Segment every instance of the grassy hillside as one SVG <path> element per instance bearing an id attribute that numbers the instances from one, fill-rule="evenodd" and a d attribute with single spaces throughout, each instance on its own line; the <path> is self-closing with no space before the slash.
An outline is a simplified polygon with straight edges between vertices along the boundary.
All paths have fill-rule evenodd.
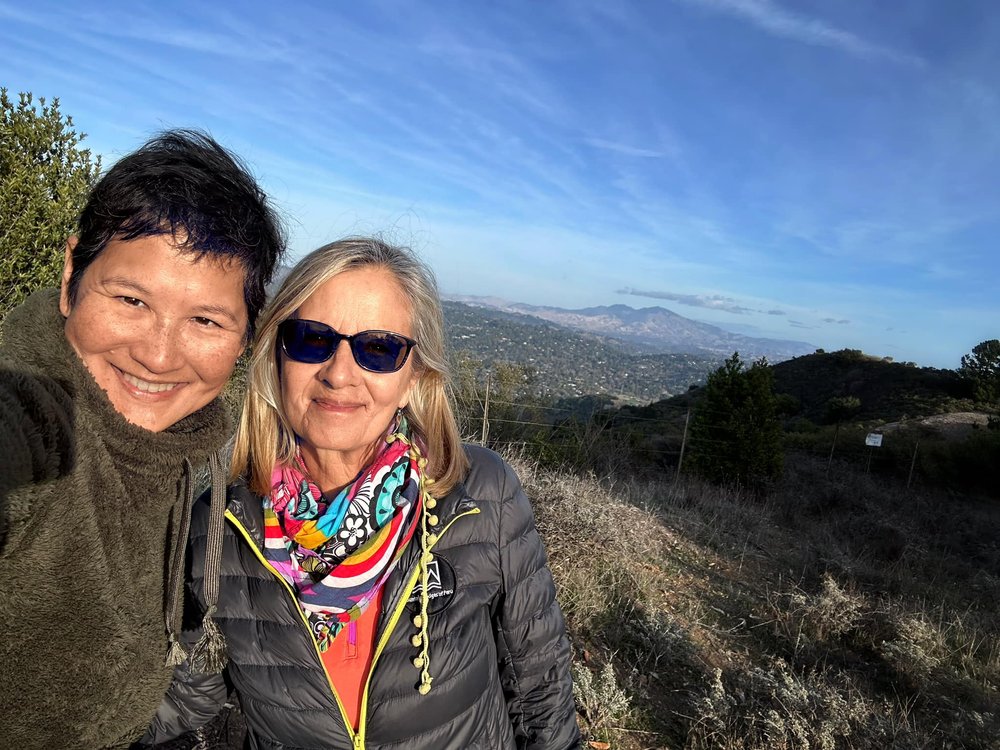
<path id="1" fill-rule="evenodd" d="M 916 417 L 974 409 L 955 373 L 894 363 L 849 351 L 812 355 L 775 366 L 776 390 L 792 396 L 799 412 L 787 422 L 785 476 L 760 497 L 711 486 L 685 475 L 673 482 L 688 408 L 698 404 L 699 390 L 643 407 L 604 408 L 591 417 L 581 410 L 550 426 L 525 427 L 523 447 L 533 458 L 516 462 L 535 505 L 574 645 L 580 718 L 593 747 L 695 750 L 1000 748 L 1000 516 L 995 469 L 1000 435 L 982 425 L 951 437 Z M 822 424 L 830 397 L 856 395 L 863 407 L 842 428 Z M 872 428 L 890 422 L 882 449 L 865 448 L 864 437 Z M 561 460 L 576 467 L 576 474 L 541 467 Z M 535 417 L 520 414 L 524 426 Z"/>
<path id="2" fill-rule="evenodd" d="M 795 462 L 763 503 L 687 479 L 677 485 L 619 477 L 605 482 L 546 470 L 514 459 L 532 498 L 572 637 L 581 721 L 594 747 L 746 750 L 829 748 L 955 748 L 996 750 L 1000 740 L 1000 507 L 954 496 L 912 492 L 857 472 L 841 471 L 834 482 L 826 481 L 824 462 Z"/>

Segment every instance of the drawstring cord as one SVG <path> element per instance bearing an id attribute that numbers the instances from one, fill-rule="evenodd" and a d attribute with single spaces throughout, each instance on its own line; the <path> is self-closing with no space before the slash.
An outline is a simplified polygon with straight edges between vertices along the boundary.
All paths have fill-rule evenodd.
<path id="1" fill-rule="evenodd" d="M 165 662 L 166 667 L 175 667 L 183 663 L 187 655 L 178 639 L 178 633 L 181 627 L 181 609 L 180 604 L 184 583 L 184 556 L 189 536 L 194 489 L 193 470 L 190 462 L 186 457 L 183 461 L 182 481 L 184 485 L 184 496 L 178 530 L 173 540 L 170 558 L 165 609 L 165 621 L 168 634 L 168 650 Z"/>
<path id="2" fill-rule="evenodd" d="M 225 639 L 214 619 L 217 608 L 221 570 L 221 563 L 224 535 L 224 517 L 226 501 L 224 476 L 221 467 L 221 461 L 217 452 L 209 456 L 209 466 L 212 480 L 211 497 L 203 576 L 203 593 L 206 609 L 202 622 L 203 635 L 192 648 L 190 658 L 192 666 L 196 671 L 204 673 L 221 673 L 228 661 Z"/>

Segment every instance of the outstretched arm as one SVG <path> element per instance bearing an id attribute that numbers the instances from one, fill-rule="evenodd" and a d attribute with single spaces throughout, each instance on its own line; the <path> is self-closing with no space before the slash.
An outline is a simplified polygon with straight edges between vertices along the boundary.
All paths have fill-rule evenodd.
<path id="1" fill-rule="evenodd" d="M 66 474 L 72 469 L 75 458 L 74 419 L 72 397 L 63 386 L 53 379 L 44 376 L 21 372 L 0 366 L 0 551 L 5 539 L 8 526 L 19 514 L 21 510 L 9 508 L 7 494 L 16 487 L 57 478 Z"/>

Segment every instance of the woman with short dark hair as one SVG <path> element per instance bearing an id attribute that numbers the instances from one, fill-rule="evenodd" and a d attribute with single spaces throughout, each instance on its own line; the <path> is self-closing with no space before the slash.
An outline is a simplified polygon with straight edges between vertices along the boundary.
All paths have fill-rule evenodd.
<path id="1" fill-rule="evenodd" d="M 179 643 L 188 519 L 203 468 L 222 473 L 222 452 L 232 431 L 228 411 L 219 397 L 249 339 L 283 243 L 279 221 L 248 169 L 209 136 L 193 131 L 168 131 L 118 161 L 94 187 L 80 217 L 77 235 L 68 239 L 61 288 L 38 291 L 5 317 L 0 348 L 0 634 L 0 748 L 125 748 L 145 731 L 184 656 Z M 214 649 L 208 637 L 198 650 Z"/>

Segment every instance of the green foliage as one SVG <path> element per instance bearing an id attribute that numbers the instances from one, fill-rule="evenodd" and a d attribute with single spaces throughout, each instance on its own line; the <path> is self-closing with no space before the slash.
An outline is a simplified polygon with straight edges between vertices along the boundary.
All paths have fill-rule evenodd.
<path id="1" fill-rule="evenodd" d="M 489 364 L 474 358 L 467 351 L 459 350 L 452 355 L 452 382 L 460 428 L 463 435 L 476 441 L 495 446 L 510 443 L 538 442 L 548 428 L 538 410 L 541 401 L 533 395 L 535 374 L 531 368 L 520 364 L 497 360 Z"/>
<path id="2" fill-rule="evenodd" d="M 857 350 L 842 350 L 837 352 L 806 355 L 773 365 L 776 393 L 794 396 L 801 402 L 801 415 L 816 423 L 836 423 L 840 421 L 898 421 L 909 418 L 961 411 L 973 411 L 977 406 L 971 401 L 969 385 L 956 371 L 915 366 L 911 363 L 888 362 L 881 358 L 867 356 Z M 831 399 L 852 397 L 860 400 L 860 406 L 839 420 L 829 411 Z M 840 411 L 848 402 L 834 402 Z"/>
<path id="3" fill-rule="evenodd" d="M 826 406 L 825 421 L 832 424 L 838 424 L 849 419 L 860 411 L 861 407 L 861 400 L 855 396 L 839 396 L 828 399 Z"/>
<path id="4" fill-rule="evenodd" d="M 959 374 L 971 385 L 973 396 L 977 401 L 988 403 L 995 403 L 1000 402 L 1000 340 L 992 339 L 980 343 L 973 348 L 971 353 L 962 357 Z"/>
<path id="5" fill-rule="evenodd" d="M 713 482 L 732 482 L 749 489 L 759 490 L 770 480 L 780 476 L 783 460 L 781 432 L 773 386 L 773 375 L 770 367 L 763 358 L 746 369 L 738 354 L 734 353 L 719 369 L 709 375 L 702 399 L 696 408 L 691 427 L 691 463 L 698 473 Z"/>
<path id="6" fill-rule="evenodd" d="M 71 117 L 62 115 L 57 98 L 49 104 L 41 97 L 35 102 L 30 93 L 21 93 L 17 102 L 11 100 L 6 89 L 0 89 L 0 318 L 36 288 L 57 285 L 60 276 L 66 239 L 71 233 L 88 194 L 99 176 L 100 160 L 80 145 L 85 136 L 74 131 Z"/>
<path id="7" fill-rule="evenodd" d="M 797 398 L 789 394 L 777 394 L 775 398 L 775 405 L 777 414 L 782 417 L 792 417 L 798 414 L 802 409 L 802 402 Z"/>
<path id="8" fill-rule="evenodd" d="M 975 432 L 963 441 L 927 441 L 921 442 L 917 460 L 917 468 L 922 482 L 956 490 L 1000 498 L 1000 488 L 996 476 L 996 468 L 1000 461 L 1000 431 L 992 429 Z M 897 456 L 897 464 L 904 465 L 904 456 Z"/>

